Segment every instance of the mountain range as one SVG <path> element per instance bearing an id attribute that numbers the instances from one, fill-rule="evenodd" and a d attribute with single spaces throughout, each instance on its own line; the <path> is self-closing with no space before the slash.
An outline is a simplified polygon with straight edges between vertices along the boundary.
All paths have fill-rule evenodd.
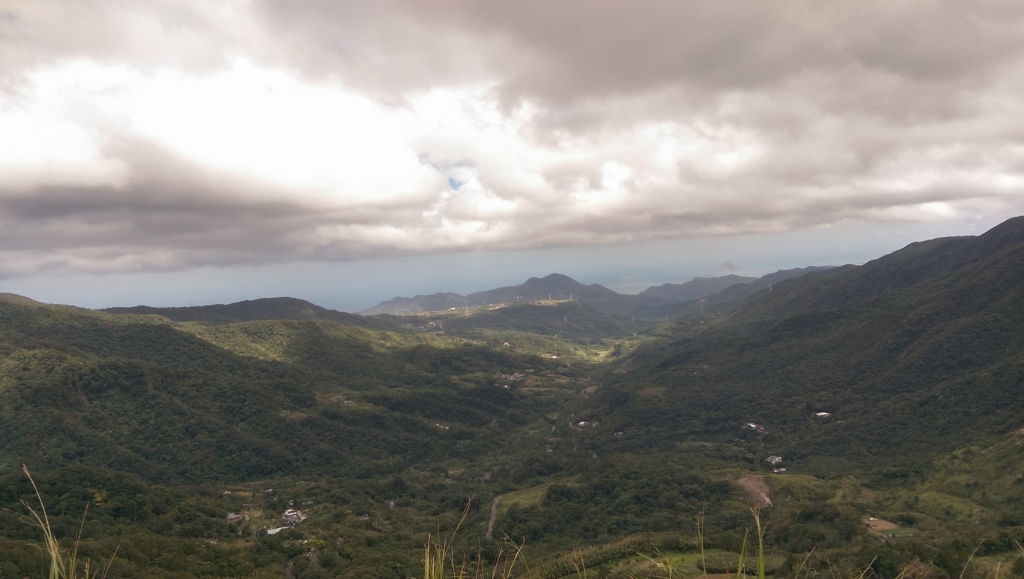
<path id="1" fill-rule="evenodd" d="M 428 533 L 456 534 L 453 548 L 493 565 L 507 546 L 486 536 L 506 536 L 523 546 L 534 576 L 559 579 L 584 564 L 595 578 L 663 577 L 666 552 L 684 576 L 736 571 L 753 505 L 771 522 L 763 537 L 768 573 L 793 578 L 804 568 L 822 575 L 983 579 L 1015 566 L 1024 527 L 1024 218 L 1014 218 L 979 236 L 921 241 L 862 265 L 785 271 L 755 279 L 727 276 L 656 287 L 631 297 L 555 275 L 464 297 L 443 293 L 408 305 L 450 304 L 416 316 L 344 314 L 288 297 L 187 308 L 114 308 L 104 311 L 44 304 L 9 294 L 0 295 L 0 566 L 3 577 L 42 576 L 48 567 L 36 548 L 41 534 L 21 518 L 35 494 L 20 465 L 30 468 L 59 536 L 74 538 L 88 503 L 81 550 L 95 560 L 118 551 L 110 577 L 231 577 L 325 579 L 329 577 L 406 576 L 419 566 Z M 695 517 L 703 521 L 702 544 L 693 542 Z M 709 549 L 703 568 L 697 564 L 700 545 Z"/>
<path id="2" fill-rule="evenodd" d="M 842 267 L 787 281 L 739 302 L 731 309 L 706 308 L 708 314 L 679 321 L 670 339 L 642 345 L 607 378 L 617 385 L 604 388 L 606 420 L 615 415 L 621 429 L 645 425 L 644 445 L 662 437 L 667 443 L 696 432 L 734 437 L 745 421 L 761 424 L 772 433 L 761 440 L 780 437 L 774 448 L 797 461 L 815 461 L 821 474 L 874 465 L 906 465 L 908 458 L 960 447 L 985 436 L 996 436 L 1024 427 L 1024 275 L 1024 218 L 1015 218 L 978 237 L 943 238 L 917 243 L 858 267 Z M 833 418 L 826 428 L 811 416 L 810 410 L 828 412 Z M 638 397 L 636 392 L 662 388 L 658 397 Z"/>
<path id="3" fill-rule="evenodd" d="M 360 312 L 364 316 L 384 314 L 403 315 L 506 303 L 529 301 L 578 299 L 600 310 L 649 319 L 658 319 L 667 315 L 674 317 L 692 308 L 694 302 L 703 299 L 717 303 L 745 297 L 778 282 L 816 272 L 827 271 L 831 267 L 809 267 L 800 269 L 782 270 L 759 278 L 730 275 L 714 278 L 696 278 L 681 284 L 665 284 L 647 289 L 636 295 L 621 294 L 598 284 L 585 285 L 567 276 L 555 273 L 542 278 L 532 277 L 522 284 L 472 293 L 464 296 L 453 293 L 440 293 L 409 298 L 397 297 Z"/>
<path id="4" fill-rule="evenodd" d="M 114 307 L 101 310 L 113 314 L 159 315 L 175 322 L 199 322 L 228 323 L 278 319 L 283 320 L 330 320 L 343 324 L 372 329 L 386 329 L 396 327 L 395 323 L 390 322 L 386 315 L 372 318 L 324 308 L 304 300 L 286 297 L 249 300 L 228 304 L 181 307 L 152 307 L 148 306 Z"/>

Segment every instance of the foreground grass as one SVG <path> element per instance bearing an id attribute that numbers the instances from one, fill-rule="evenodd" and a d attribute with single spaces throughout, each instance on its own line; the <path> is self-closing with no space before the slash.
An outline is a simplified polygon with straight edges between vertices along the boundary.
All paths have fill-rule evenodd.
<path id="1" fill-rule="evenodd" d="M 54 534 L 39 490 L 27 467 L 23 465 L 22 469 L 31 483 L 39 505 L 39 512 L 27 503 L 22 503 L 29 512 L 31 517 L 30 523 L 42 530 L 44 539 L 44 548 L 49 557 L 50 562 L 48 579 L 105 579 L 116 554 L 116 550 L 105 563 L 94 568 L 90 559 L 81 560 L 78 555 L 78 548 L 81 538 L 81 527 L 74 543 L 71 548 L 62 547 L 58 539 Z M 83 528 L 88 509 L 86 507 L 82 524 Z"/>

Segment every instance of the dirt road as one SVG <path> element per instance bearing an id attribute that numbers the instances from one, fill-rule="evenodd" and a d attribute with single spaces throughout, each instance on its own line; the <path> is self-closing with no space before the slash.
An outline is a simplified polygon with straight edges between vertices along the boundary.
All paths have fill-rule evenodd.
<path id="1" fill-rule="evenodd" d="M 489 525 L 485 537 L 488 540 L 493 540 L 493 528 L 496 521 L 497 509 L 500 499 L 505 495 L 498 495 L 493 499 Z"/>

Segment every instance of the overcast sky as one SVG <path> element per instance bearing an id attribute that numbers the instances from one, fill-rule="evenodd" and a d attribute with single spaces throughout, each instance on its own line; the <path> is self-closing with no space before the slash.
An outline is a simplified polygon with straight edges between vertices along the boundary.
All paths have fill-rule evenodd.
<path id="1" fill-rule="evenodd" d="M 290 294 L 333 307 L 357 310 L 398 294 L 479 290 L 557 271 L 624 290 L 701 275 L 768 272 L 774 268 L 865 261 L 914 240 L 942 235 L 975 234 L 1024 210 L 1024 3 L 1013 1 L 796 2 L 541 0 L 254 0 L 248 1 L 0 0 L 0 290 L 89 307 L 135 304 L 176 305 Z"/>

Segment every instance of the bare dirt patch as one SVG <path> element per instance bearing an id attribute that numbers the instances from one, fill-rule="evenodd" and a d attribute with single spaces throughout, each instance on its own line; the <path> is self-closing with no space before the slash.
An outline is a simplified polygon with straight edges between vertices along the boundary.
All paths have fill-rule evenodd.
<path id="1" fill-rule="evenodd" d="M 764 481 L 764 477 L 759 475 L 743 475 L 736 482 L 747 491 L 755 507 L 759 508 L 771 505 L 770 492 L 772 491 Z"/>
<path id="2" fill-rule="evenodd" d="M 873 530 L 879 532 L 891 530 L 898 528 L 898 525 L 882 519 L 870 518 L 864 522 Z"/>

